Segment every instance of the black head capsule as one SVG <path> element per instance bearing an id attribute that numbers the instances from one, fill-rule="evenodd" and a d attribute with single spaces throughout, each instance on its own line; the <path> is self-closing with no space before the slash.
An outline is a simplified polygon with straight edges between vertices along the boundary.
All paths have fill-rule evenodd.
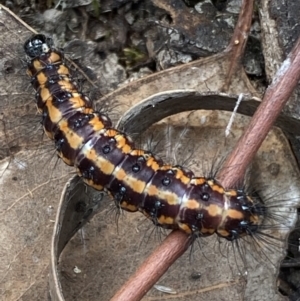
<path id="1" fill-rule="evenodd" d="M 36 35 L 35 35 L 30 38 L 25 42 L 24 47 L 25 52 L 30 58 L 34 58 L 42 55 L 49 52 L 53 46 L 53 42 L 51 38 L 46 37 L 45 35 L 40 34 Z"/>

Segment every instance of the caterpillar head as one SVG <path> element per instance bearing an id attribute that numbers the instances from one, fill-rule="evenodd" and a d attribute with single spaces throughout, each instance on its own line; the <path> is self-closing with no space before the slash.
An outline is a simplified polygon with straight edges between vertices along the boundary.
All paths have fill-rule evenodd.
<path id="1" fill-rule="evenodd" d="M 30 58 L 34 58 L 49 52 L 53 46 L 53 41 L 52 39 L 41 34 L 37 34 L 39 35 L 35 35 L 30 38 L 25 42 L 24 47 L 25 52 Z"/>

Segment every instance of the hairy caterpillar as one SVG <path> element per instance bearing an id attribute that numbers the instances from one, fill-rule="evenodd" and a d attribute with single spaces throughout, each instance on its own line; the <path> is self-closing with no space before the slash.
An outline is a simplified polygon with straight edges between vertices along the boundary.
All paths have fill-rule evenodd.
<path id="1" fill-rule="evenodd" d="M 2 210 L 7 207 L 12 208 L 9 212 L 5 212 L 5 217 L 3 214 L 2 219 L 6 226 L 8 235 L 3 237 L 3 241 L 5 241 L 1 249 L 2 255 L 4 249 L 7 249 L 14 261 L 11 262 L 9 270 L 9 279 L 15 279 L 15 282 L 18 282 L 18 287 L 23 286 L 25 291 L 27 292 L 26 281 L 30 283 L 34 280 L 33 266 L 29 266 L 31 278 L 28 277 L 28 273 L 24 273 L 24 269 L 22 270 L 18 269 L 18 260 L 21 264 L 19 266 L 25 267 L 23 263 L 27 257 L 18 255 L 24 253 L 28 248 L 24 248 L 20 243 L 24 241 L 26 247 L 30 241 L 31 242 L 39 243 L 38 239 L 52 224 L 51 220 L 53 220 L 56 206 L 55 201 L 58 200 L 58 196 L 53 196 L 54 192 L 59 194 L 60 190 L 59 184 L 66 182 L 66 178 L 57 177 L 57 179 L 54 183 L 53 179 L 55 179 L 54 173 L 60 175 L 61 173 L 61 168 L 65 164 L 59 164 L 59 166 L 51 167 L 47 158 L 48 157 L 53 155 L 54 149 L 50 139 L 51 149 L 42 152 L 47 155 L 46 158 L 34 149 L 30 161 L 27 158 L 28 153 L 22 144 L 24 151 L 13 158 L 14 162 L 9 166 L 6 175 L 11 177 L 14 175 L 8 173 L 16 167 L 15 160 L 19 161 L 24 169 L 20 170 L 18 169 L 16 174 L 17 178 L 14 178 L 11 182 L 16 184 L 12 190 L 11 186 L 3 185 L 4 191 L 2 191 L 2 195 L 8 196 L 8 202 L 2 204 Z M 104 214 L 103 219 L 104 220 L 101 235 L 99 235 L 98 225 L 95 225 L 96 219 L 93 224 L 94 228 L 90 227 L 90 229 L 94 232 L 88 234 L 86 227 L 83 231 L 85 235 L 82 235 L 82 240 L 80 240 L 80 233 L 77 235 L 78 239 L 79 259 L 84 259 L 84 264 L 78 261 L 70 260 L 70 266 L 73 267 L 75 262 L 81 269 L 83 273 L 75 275 L 78 276 L 76 280 L 72 281 L 73 285 L 77 287 L 79 294 L 81 290 L 78 282 L 80 278 L 82 284 L 90 284 L 89 288 L 94 287 L 96 291 L 100 286 L 104 284 L 104 291 L 106 287 L 102 277 L 94 277 L 88 282 L 84 277 L 87 270 L 91 271 L 91 267 L 94 267 L 95 275 L 99 276 L 99 271 L 103 271 L 106 260 L 103 256 L 103 252 L 107 251 L 113 255 L 107 262 L 112 266 L 118 267 L 120 272 L 117 278 L 121 277 L 124 274 L 125 268 L 120 269 L 120 264 L 125 261 L 130 266 L 133 268 L 137 266 L 138 262 L 132 262 L 133 256 L 129 257 L 125 257 L 128 252 L 136 257 L 140 254 L 146 254 L 155 242 L 152 243 L 147 241 L 147 245 L 145 250 L 141 251 L 136 244 L 138 240 L 137 233 L 135 230 L 136 226 L 143 217 L 138 214 L 126 214 L 133 222 L 130 228 L 125 231 L 121 231 L 118 235 L 114 236 L 111 234 L 116 232 L 115 222 L 111 217 Z M 20 85 L 16 79 L 20 79 L 23 72 L 23 68 L 19 68 L 22 70 L 16 70 L 16 78 L 7 78 L 9 79 L 6 84 L 9 83 L 16 89 L 12 91 L 18 92 L 20 93 L 9 93 L 9 97 L 8 101 L 4 103 L 2 109 L 8 109 L 9 117 L 3 121 L 10 122 L 10 118 L 16 120 L 16 125 L 21 124 L 26 126 L 26 129 L 30 130 L 30 144 L 33 137 L 37 138 L 40 143 L 40 136 L 39 132 L 31 130 L 30 125 L 35 123 L 37 127 L 39 124 L 37 120 L 33 121 L 35 110 L 31 110 L 32 113 L 30 117 L 28 111 L 22 110 L 20 109 L 30 106 L 32 107 L 32 94 L 27 82 Z M 212 273 L 207 274 L 206 270 L 212 271 L 215 267 L 220 265 L 218 260 L 223 260 L 219 250 L 219 244 L 224 246 L 226 244 L 231 247 L 231 242 L 226 242 L 223 238 L 215 244 L 217 255 L 216 259 L 211 257 L 212 248 L 207 248 L 207 241 L 212 239 L 217 240 L 216 236 L 212 236 L 198 241 L 205 245 L 202 252 L 198 250 L 193 254 L 201 257 L 202 260 L 198 263 L 193 260 L 193 265 L 203 274 L 200 282 L 202 286 L 206 279 L 213 279 L 214 283 L 220 283 L 222 280 L 218 282 L 219 276 L 223 275 L 224 282 L 227 281 L 228 275 L 231 275 L 231 271 L 216 270 L 212 278 Z M 190 269 L 190 263 L 188 258 L 184 258 L 180 260 L 181 266 L 179 264 L 176 276 L 174 272 L 173 274 L 176 278 L 180 276 L 183 277 L 180 281 L 182 288 L 177 287 L 174 281 L 167 284 L 164 282 L 161 283 L 175 288 L 179 292 L 186 289 L 184 280 L 184 274 L 181 268 L 186 267 Z M 282 195 L 282 191 L 285 192 L 287 185 L 292 182 L 285 183 L 293 177 L 289 172 L 285 178 L 277 179 L 275 185 L 269 194 L 274 195 L 274 191 L 275 191 Z M 4 30 L 3 34 L 8 33 L 5 37 L 2 45 L 6 45 L 5 42 L 12 41 L 13 44 L 6 48 L 13 54 L 14 49 L 21 43 L 12 39 L 14 32 L 11 28 L 8 31 Z M 95 260 L 92 265 L 86 265 L 87 261 L 83 255 L 83 254 L 87 255 L 86 250 L 91 251 L 90 243 L 95 243 L 99 246 L 96 252 L 88 252 Z M 195 145 L 197 142 L 197 148 L 200 142 L 201 143 L 200 150 L 208 150 L 209 153 L 212 148 L 209 144 L 205 144 L 204 139 L 199 136 L 194 138 L 190 143 Z M 40 255 L 42 248 L 47 249 L 48 245 L 49 237 L 46 237 L 43 244 L 37 244 L 37 250 L 39 253 L 33 253 L 27 252 L 28 256 L 33 255 L 36 260 L 36 255 Z M 122 255 L 115 252 L 119 248 L 124 248 L 122 243 L 130 238 L 131 238 L 132 247 L 126 250 L 126 252 Z M 28 133 L 23 131 L 23 127 L 15 126 L 16 132 L 14 136 L 16 138 L 22 135 L 26 136 L 28 140 Z M 18 41 L 22 40 L 21 44 L 23 45 L 24 36 L 29 34 L 22 29 L 14 33 L 18 36 Z M 18 298 L 17 294 L 16 285 L 12 283 L 10 292 L 14 294 L 15 298 Z M 34 187 L 45 181 L 45 185 L 41 186 L 41 193 L 38 194 Z M 47 218 L 43 218 L 44 209 L 47 209 L 47 213 L 52 210 L 52 215 L 49 215 L 50 222 Z M 225 251 L 222 253 L 227 256 L 226 261 L 234 255 L 231 249 L 230 249 L 229 253 Z M 87 287 L 84 300 L 91 300 L 91 294 Z M 46 264 L 48 263 L 49 254 L 44 251 Z M 27 202 L 25 202 L 23 195 L 28 192 L 29 193 Z M 106 243 L 100 245 L 100 241 L 104 242 L 112 241 L 112 247 Z M 254 287 L 250 282 L 249 286 L 253 288 L 254 295 L 256 296 L 257 292 Z M 70 249 L 72 254 L 74 254 L 74 243 L 72 243 Z M 273 185 L 268 181 L 273 179 L 270 174 L 266 185 Z M 35 166 L 36 161 L 43 162 L 41 166 Z M 112 259 L 117 259 L 120 255 L 120 259 L 119 263 L 115 263 Z M 209 141 L 215 141 L 215 136 L 212 134 Z M 28 122 L 23 118 L 28 116 L 32 119 Z M 257 266 L 250 263 L 249 267 L 256 269 Z M 50 171 L 52 180 L 48 183 L 49 175 Z M 17 204 L 13 207 L 14 201 L 20 199 Z M 226 293 L 227 299 L 235 300 L 235 298 L 231 298 Z M 105 279 L 110 287 L 113 281 L 108 281 Z M 7 265 L 7 261 L 3 262 L 6 271 Z M 244 239 L 240 239 L 238 243 L 243 244 Z M 35 186 L 28 186 L 29 181 L 35 185 Z M 277 184 L 282 184 L 281 188 L 277 188 Z M 289 195 L 286 197 L 290 200 L 293 196 Z M 125 223 L 124 218 L 121 223 L 122 227 Z M 16 232 L 16 223 L 20 226 Z M 104 300 L 107 298 L 96 298 L 97 294 L 95 294 L 95 298 Z M 22 118 L 17 118 L 20 111 Z M 145 232 L 140 231 L 142 236 L 145 236 Z M 196 171 L 200 174 L 207 174 L 204 172 Z M 248 277 L 248 281 L 254 278 L 252 276 Z M 37 273 L 37 277 L 40 278 L 41 273 Z M 261 288 L 261 281 L 257 281 L 257 282 Z M 286 208 L 286 202 L 281 206 Z M 195 172 L 197 168 L 193 167 L 192 170 Z M 16 217 L 11 213 L 17 212 Z M 266 275 L 264 270 L 263 277 L 265 279 Z M 26 218 L 25 211 L 27 211 L 27 216 L 30 218 Z M 207 257 L 213 262 L 209 262 L 206 258 Z M 236 266 L 235 262 L 233 262 L 232 267 Z M 171 160 L 166 160 L 166 162 L 174 162 Z M 43 267 L 40 260 L 39 266 Z M 42 147 L 39 146 L 39 149 L 45 146 L 45 142 Z M 263 170 L 267 170 L 265 164 Z M 248 239 L 253 242 L 254 244 L 254 239 Z M 5 22 L 7 26 L 11 23 Z M 84 247 L 82 243 L 84 240 L 85 242 Z M 15 237 L 15 233 L 20 235 Z M 203 258 L 203 253 L 207 256 Z M 24 280 L 23 285 L 20 280 Z M 215 300 L 219 300 L 221 292 L 218 298 Z M 22 178 L 23 173 L 26 177 Z M 4 178 L 1 178 L 1 182 L 5 179 Z M 21 278 L 22 274 L 26 277 Z M 96 279 L 99 283 L 95 284 Z M 21 163 L 25 161 L 26 165 Z M 246 238 L 251 238 L 250 236 L 246 236 Z M 16 252 L 12 251 L 18 248 Z M 6 289 L 9 289 L 6 283 Z M 277 162 L 276 158 L 273 162 Z M 6 193 L 10 191 L 14 193 Z M 110 207 L 114 207 L 113 203 Z M 99 221 L 99 217 L 97 217 L 97 221 Z M 1 230 L 4 235 L 6 233 Z M 14 235 L 10 234 L 14 231 Z M 106 275 L 104 271 L 102 275 Z M 187 297 L 182 299 L 187 300 Z M 48 141 L 46 138 L 44 142 Z M 105 227 L 107 223 L 109 226 Z M 50 209 L 48 211 L 48 205 Z M 96 235 L 93 237 L 93 233 Z M 22 251 L 22 247 L 25 251 Z M 211 300 L 213 298 L 207 298 Z M 274 233 L 273 229 L 272 236 Z M 148 224 L 144 222 L 143 224 Z M 273 300 L 273 298 L 268 298 Z"/>
<path id="2" fill-rule="evenodd" d="M 122 208 L 128 211 L 142 211 L 155 225 L 169 229 L 181 229 L 195 238 L 201 236 L 207 236 L 217 232 L 219 237 L 224 237 L 229 241 L 237 243 L 249 237 L 254 241 L 265 234 L 261 232 L 266 229 L 263 225 L 269 214 L 269 210 L 265 204 L 261 203 L 259 198 L 251 198 L 247 196 L 244 190 L 225 190 L 213 179 L 203 177 L 195 179 L 193 173 L 178 166 L 164 165 L 149 152 L 134 149 L 132 141 L 125 135 L 111 128 L 111 122 L 106 115 L 95 112 L 90 101 L 84 95 L 79 92 L 76 83 L 68 73 L 54 73 L 58 70 L 68 71 L 63 62 L 63 52 L 54 48 L 51 41 L 43 36 L 39 37 L 37 45 L 33 46 L 34 38 L 27 41 L 32 51 L 29 66 L 29 73 L 37 89 L 37 102 L 43 106 L 43 100 L 47 102 L 52 97 L 49 106 L 45 105 L 46 111 L 41 110 L 44 117 L 43 121 L 46 132 L 56 143 L 56 147 L 61 157 L 67 164 L 72 165 L 78 160 L 78 155 L 82 154 L 80 149 L 76 148 L 79 144 L 84 148 L 89 140 L 94 141 L 102 140 L 95 152 L 95 157 L 89 158 L 85 153 L 81 158 L 85 164 L 79 172 L 90 186 L 100 189 L 105 188 L 116 198 L 115 202 L 118 208 Z M 178 202 L 174 205 L 164 199 L 166 190 L 163 181 L 169 170 L 172 171 L 175 187 L 184 178 L 196 180 L 193 184 L 201 198 L 204 192 L 213 195 L 213 200 L 218 201 L 213 208 L 224 210 L 224 204 L 220 204 L 219 200 L 227 200 L 229 204 L 234 203 L 238 208 L 237 212 L 243 215 L 245 219 L 255 216 L 258 221 L 247 221 L 252 228 L 246 225 L 243 229 L 240 228 L 242 219 L 235 223 L 229 223 L 227 229 L 213 228 L 211 232 L 206 231 L 207 224 L 212 222 L 210 214 L 203 214 L 202 209 L 207 211 L 210 203 L 200 198 L 198 209 L 188 207 L 188 201 L 180 208 L 181 199 L 177 197 Z M 120 169 L 120 161 L 127 163 L 125 159 L 129 157 L 131 151 L 135 152 L 131 163 L 125 173 L 134 172 L 135 164 L 141 163 L 136 159 L 142 157 L 143 165 L 139 166 L 141 171 L 148 167 L 153 173 L 157 171 L 162 174 L 158 178 L 158 193 L 161 199 L 157 202 L 156 196 L 145 205 L 140 203 L 140 199 L 129 194 L 130 199 L 124 200 L 124 196 L 128 198 L 122 182 L 114 171 Z M 110 166 L 113 171 L 110 178 L 98 167 L 94 165 L 94 161 L 110 155 Z M 181 209 L 188 214 L 185 221 L 181 224 L 177 217 Z M 157 164 L 157 169 L 153 171 L 147 164 L 148 159 Z M 131 183 L 138 184 L 141 178 L 136 176 Z M 48 61 L 48 54 L 52 60 L 55 55 L 58 61 Z M 40 52 L 41 45 L 45 46 L 46 53 Z M 60 121 L 64 121 L 63 126 L 63 132 L 59 127 Z M 82 130 L 85 121 L 89 131 Z M 225 218 L 228 218 L 228 207 L 224 212 Z M 54 118 L 58 118 L 58 124 L 53 123 Z M 207 191 L 200 190 L 202 187 L 211 190 Z M 99 134 L 108 133 L 104 138 Z M 64 114 L 65 121 L 61 116 L 56 114 Z M 246 203 L 241 204 L 238 197 Z M 46 44 L 38 42 L 47 40 Z M 183 190 L 187 189 L 183 182 Z M 36 67 L 41 68 L 37 73 Z M 108 185 L 115 185 L 113 189 Z M 248 217 L 243 214 L 249 212 Z M 50 98 L 44 99 L 42 95 Z M 95 129 L 100 130 L 97 134 Z M 75 143 L 70 146 L 69 142 Z M 169 183 L 168 188 L 173 186 Z M 75 110 L 73 106 L 78 106 Z"/>
<path id="3" fill-rule="evenodd" d="M 171 166 L 156 158 L 149 152 L 135 148 L 133 143 L 129 137 L 113 128 L 110 120 L 107 116 L 93 110 L 90 100 L 84 95 L 78 91 L 78 86 L 71 76 L 64 62 L 63 52 L 54 47 L 50 38 L 41 35 L 37 35 L 27 40 L 24 46 L 25 51 L 30 60 L 28 64 L 28 74 L 31 78 L 32 85 L 36 91 L 36 100 L 38 109 L 43 116 L 43 126 L 48 137 L 54 141 L 58 155 L 67 164 L 76 167 L 78 173 L 87 184 L 98 190 L 106 190 L 112 195 L 117 206 L 127 211 L 134 212 L 139 211 L 152 220 L 154 224 L 169 229 L 179 229 L 195 237 L 211 235 L 215 233 L 219 236 L 232 241 L 246 235 L 255 235 L 266 214 L 266 209 L 259 201 L 245 194 L 244 190 L 225 190 L 216 180 L 203 177 L 197 177 L 191 172 L 179 166 Z"/>

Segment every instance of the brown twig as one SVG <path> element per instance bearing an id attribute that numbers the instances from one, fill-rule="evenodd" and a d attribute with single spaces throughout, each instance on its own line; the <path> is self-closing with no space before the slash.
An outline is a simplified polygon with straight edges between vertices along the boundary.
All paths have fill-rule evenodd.
<path id="1" fill-rule="evenodd" d="M 218 176 L 218 178 L 225 187 L 232 187 L 239 179 L 243 177 L 246 169 L 252 159 L 287 101 L 298 82 L 300 77 L 300 37 L 291 53 L 278 72 L 272 83 L 268 88 L 262 102 L 243 136 L 239 141 L 235 148 L 228 158 Z M 121 301 L 125 300 L 136 301 L 140 300 L 176 259 L 179 258 L 188 246 L 188 240 L 186 234 L 179 231 L 173 231 L 167 238 L 150 256 L 132 277 L 123 286 L 110 301 Z M 244 0 L 244 6 L 249 1 Z M 227 169 L 229 166 L 234 168 Z"/>
<path id="2" fill-rule="evenodd" d="M 242 4 L 241 10 L 239 16 L 233 35 L 229 44 L 225 52 L 228 52 L 228 55 L 230 55 L 230 65 L 227 72 L 225 82 L 222 88 L 223 93 L 224 92 L 228 91 L 231 81 L 233 75 L 241 66 L 241 61 L 246 45 L 251 27 L 252 19 L 253 12 L 254 0 L 244 0 Z"/>

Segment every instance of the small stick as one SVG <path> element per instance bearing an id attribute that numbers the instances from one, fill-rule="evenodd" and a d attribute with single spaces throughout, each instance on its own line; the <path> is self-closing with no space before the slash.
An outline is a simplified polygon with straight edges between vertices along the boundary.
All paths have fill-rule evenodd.
<path id="1" fill-rule="evenodd" d="M 234 108 L 231 116 L 225 131 L 225 137 L 229 137 L 228 136 L 230 133 L 232 125 L 238 109 L 242 100 L 243 100 L 243 93 L 241 93 L 238 98 L 238 99 Z"/>
<path id="2" fill-rule="evenodd" d="M 241 68 L 241 61 L 247 42 L 251 26 L 253 12 L 254 0 L 244 0 L 240 11 L 238 20 L 236 25 L 230 42 L 228 46 L 225 51 L 230 57 L 230 64 L 226 76 L 225 82 L 221 90 L 225 92 L 229 89 L 231 82 L 232 77 L 235 72 L 238 72 L 238 69 Z"/>

